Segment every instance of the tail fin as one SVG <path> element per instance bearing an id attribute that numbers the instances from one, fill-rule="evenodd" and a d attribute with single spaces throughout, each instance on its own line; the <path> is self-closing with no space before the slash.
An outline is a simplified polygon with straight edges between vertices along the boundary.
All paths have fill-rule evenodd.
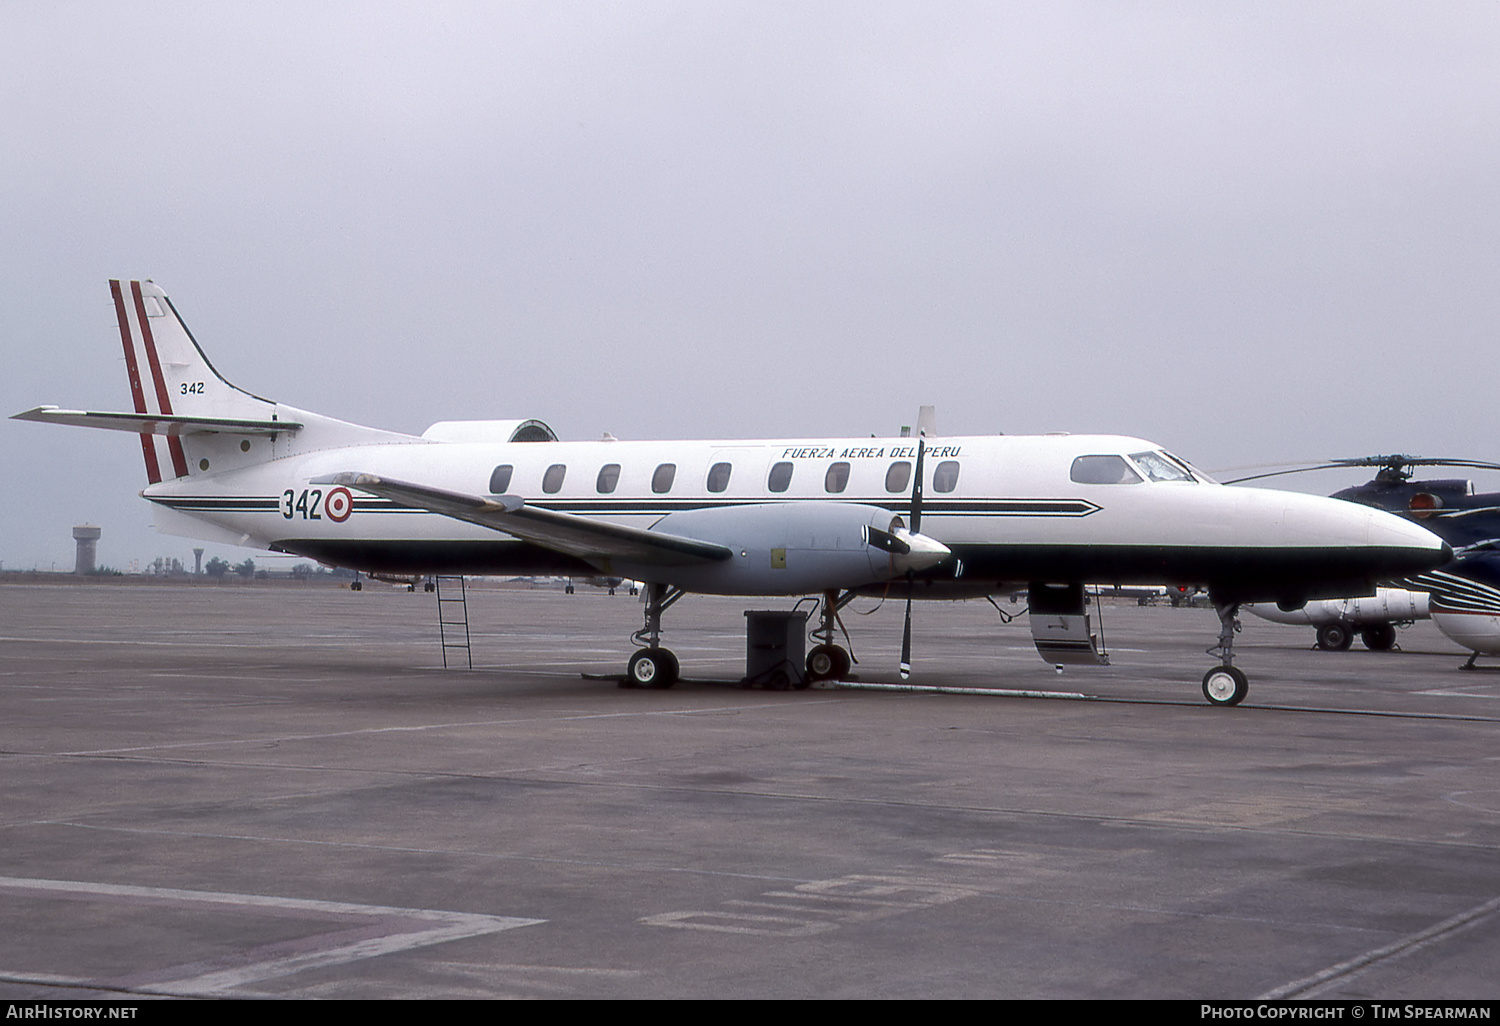
<path id="1" fill-rule="evenodd" d="M 270 401 L 233 386 L 214 370 L 162 290 L 150 281 L 110 282 L 133 402 L 133 412 L 67 410 L 47 405 L 13 415 L 12 419 L 108 429 L 139 434 L 149 484 L 240 469 L 282 456 L 332 447 L 421 440 L 413 436 L 354 424 Z"/>
<path id="2" fill-rule="evenodd" d="M 151 281 L 109 281 L 121 337 L 135 412 L 142 415 L 258 420 L 273 419 L 277 404 L 234 387 L 214 370 L 163 291 Z M 190 463 L 202 461 L 217 453 L 197 453 L 197 448 L 222 448 L 217 435 L 144 434 L 140 435 L 148 479 L 153 485 L 168 477 L 177 478 L 189 475 Z"/>

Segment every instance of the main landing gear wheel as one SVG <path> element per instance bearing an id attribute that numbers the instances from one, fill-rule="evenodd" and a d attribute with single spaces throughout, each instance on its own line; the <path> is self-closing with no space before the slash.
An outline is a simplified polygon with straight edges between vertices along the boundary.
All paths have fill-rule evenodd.
<path id="1" fill-rule="evenodd" d="M 1349 624 L 1340 621 L 1322 625 L 1317 630 L 1317 644 L 1320 649 L 1327 651 L 1345 651 L 1350 648 L 1353 638 L 1353 631 Z"/>
<path id="2" fill-rule="evenodd" d="M 842 679 L 848 672 L 851 666 L 851 661 L 847 652 L 839 646 L 830 644 L 821 644 L 814 647 L 807 656 L 806 665 L 809 680 L 816 681 Z"/>
<path id="3" fill-rule="evenodd" d="M 679 662 L 671 651 L 659 648 L 648 648 L 637 651 L 629 660 L 626 677 L 622 683 L 624 687 L 659 689 L 671 688 L 677 681 L 679 674 Z"/>
<path id="4" fill-rule="evenodd" d="M 1361 633 L 1361 638 L 1366 648 L 1372 651 L 1389 651 L 1394 647 L 1396 640 L 1396 629 L 1392 624 L 1384 623 L 1369 626 Z"/>
<path id="5" fill-rule="evenodd" d="M 1237 706 L 1245 697 L 1248 691 L 1248 679 L 1243 672 L 1233 666 L 1223 665 L 1210 670 L 1203 678 L 1202 691 L 1209 704 L 1220 706 Z"/>

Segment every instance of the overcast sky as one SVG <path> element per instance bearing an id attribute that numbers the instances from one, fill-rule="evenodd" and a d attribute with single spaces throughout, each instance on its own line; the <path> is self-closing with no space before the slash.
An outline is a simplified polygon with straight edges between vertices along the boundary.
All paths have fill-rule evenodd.
<path id="1" fill-rule="evenodd" d="M 539 417 L 568 439 L 889 435 L 933 402 L 943 434 L 1106 431 L 1151 437 L 1205 468 L 1394 451 L 1500 460 L 1495 420 L 1500 310 L 1500 3 L 727 3 L 81 3 L 12 1 L 0 5 L 1 414 L 49 402 L 72 408 L 131 408 L 106 279 L 151 277 L 164 287 L 222 374 L 257 394 L 354 421 L 418 433 L 437 419 Z M 154 535 L 138 443 L 131 435 L 0 421 L 0 566 L 72 568 L 72 524 L 101 524 L 100 560 L 116 567 L 166 554 L 191 562 L 191 541 Z M 1363 478 L 1347 474 L 1297 485 L 1325 492 Z"/>

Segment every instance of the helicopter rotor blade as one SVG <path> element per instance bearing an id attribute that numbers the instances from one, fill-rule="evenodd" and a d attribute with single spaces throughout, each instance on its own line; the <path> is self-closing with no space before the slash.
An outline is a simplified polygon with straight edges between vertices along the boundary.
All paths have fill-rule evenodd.
<path id="1" fill-rule="evenodd" d="M 1333 469 L 1368 467 L 1375 468 L 1404 480 L 1410 477 L 1409 467 L 1446 466 L 1487 470 L 1500 470 L 1500 463 L 1470 459 L 1421 457 L 1404 454 L 1392 454 L 1350 458 L 1340 458 L 1288 469 L 1280 469 L 1223 481 L 1227 484 L 1237 484 L 1279 476 Z"/>

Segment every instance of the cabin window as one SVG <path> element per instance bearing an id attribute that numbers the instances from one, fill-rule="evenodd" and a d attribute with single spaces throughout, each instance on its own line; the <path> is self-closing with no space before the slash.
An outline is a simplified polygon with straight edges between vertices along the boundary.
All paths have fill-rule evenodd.
<path id="1" fill-rule="evenodd" d="M 946 493 L 955 491 L 960 467 L 959 462 L 950 460 L 939 463 L 934 472 L 932 486 L 935 492 Z"/>
<path id="2" fill-rule="evenodd" d="M 1120 455 L 1085 455 L 1075 459 L 1071 465 L 1070 478 L 1074 483 L 1095 484 L 1128 484 L 1139 483 L 1143 480 Z"/>
<path id="3" fill-rule="evenodd" d="M 1179 481 L 1194 482 L 1193 476 L 1185 467 L 1168 457 L 1165 453 L 1156 452 L 1131 453 L 1131 458 L 1145 473 L 1152 481 Z"/>
<path id="4" fill-rule="evenodd" d="M 675 479 L 676 465 L 671 463 L 665 463 L 658 466 L 653 474 L 652 481 L 652 489 L 654 493 L 661 494 L 668 492 L 671 488 Z"/>
<path id="5" fill-rule="evenodd" d="M 494 494 L 504 494 L 509 487 L 513 472 L 513 465 L 501 465 L 494 468 L 489 481 L 489 493 Z"/>
<path id="6" fill-rule="evenodd" d="M 912 464 L 908 461 L 898 461 L 892 463 L 888 469 L 885 480 L 885 489 L 891 493 L 901 493 L 906 491 L 910 483 Z"/>
<path id="7" fill-rule="evenodd" d="M 774 463 L 768 475 L 768 489 L 774 493 L 781 493 L 788 490 L 792 477 L 794 466 L 790 461 Z"/>
<path id="8" fill-rule="evenodd" d="M 554 464 L 547 468 L 542 483 L 542 490 L 548 494 L 554 494 L 561 490 L 566 472 L 566 466 L 562 464 Z"/>
<path id="9" fill-rule="evenodd" d="M 841 461 L 830 465 L 825 475 L 825 491 L 829 493 L 842 493 L 847 487 L 850 470 L 850 463 Z"/>
<path id="10" fill-rule="evenodd" d="M 600 470 L 596 482 L 596 489 L 599 494 L 612 494 L 617 488 L 621 467 L 618 463 L 605 464 Z"/>
<path id="11" fill-rule="evenodd" d="M 732 466 L 727 462 L 714 463 L 709 472 L 707 480 L 707 490 L 712 493 L 721 493 L 727 490 L 731 476 Z"/>

